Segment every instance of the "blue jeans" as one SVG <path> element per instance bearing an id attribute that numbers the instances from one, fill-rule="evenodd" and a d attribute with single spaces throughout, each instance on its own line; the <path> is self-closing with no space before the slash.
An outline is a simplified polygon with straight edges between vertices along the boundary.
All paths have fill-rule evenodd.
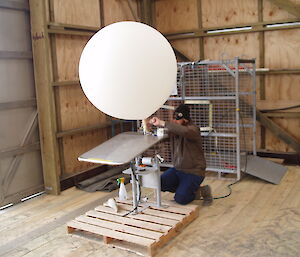
<path id="1" fill-rule="evenodd" d="M 175 193 L 175 194 L 174 198 L 176 202 L 183 205 L 187 204 L 191 202 L 195 199 L 195 194 L 199 187 L 202 182 L 203 182 L 204 178 L 203 176 L 198 176 L 193 174 L 189 174 L 175 169 L 176 168 L 170 168 L 164 172 L 161 176 L 161 190 Z"/>

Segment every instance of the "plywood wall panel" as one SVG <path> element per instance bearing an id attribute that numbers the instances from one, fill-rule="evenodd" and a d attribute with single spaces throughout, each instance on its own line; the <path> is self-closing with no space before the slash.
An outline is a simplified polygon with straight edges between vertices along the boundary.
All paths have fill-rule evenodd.
<path id="1" fill-rule="evenodd" d="M 79 0 L 53 0 L 54 18 L 54 22 L 85 26 L 100 27 L 100 13 L 99 0 L 83 0 L 85 1 Z"/>
<path id="2" fill-rule="evenodd" d="M 284 10 L 281 8 L 280 8 L 275 4 L 268 0 L 264 0 L 263 3 L 263 17 L 264 21 L 279 21 L 284 20 L 297 18 L 292 14 L 291 14 L 285 10 Z M 300 5 L 300 0 L 288 0 L 296 4 Z"/>
<path id="3" fill-rule="evenodd" d="M 63 138 L 63 154 L 65 159 L 64 162 L 64 176 L 75 174 L 79 172 L 96 166 L 97 165 L 85 162 L 79 162 L 77 159 L 80 155 L 89 150 L 95 147 L 103 142 L 107 139 L 106 137 L 107 133 L 105 128 L 100 130 L 94 131 L 80 134 Z"/>
<path id="4" fill-rule="evenodd" d="M 192 61 L 198 61 L 200 58 L 199 43 L 199 39 L 186 39 L 182 40 L 175 40 L 171 42 L 172 46 L 182 53 Z"/>
<path id="5" fill-rule="evenodd" d="M 224 59 L 230 59 L 239 56 L 243 58 L 256 58 L 256 62 L 259 63 L 259 33 L 244 33 L 242 34 L 226 35 L 222 36 L 206 37 L 204 40 L 204 51 L 205 59 L 217 60 Z"/>
<path id="6" fill-rule="evenodd" d="M 266 99 L 271 101 L 284 100 L 298 100 L 300 105 L 300 75 L 298 74 L 291 74 L 287 75 L 281 74 L 283 75 L 270 75 L 266 76 Z"/>
<path id="7" fill-rule="evenodd" d="M 133 21 L 135 20 L 134 16 L 133 16 L 127 1 L 113 0 L 103 0 L 104 20 L 105 25 L 108 25 L 116 22 L 123 21 Z M 129 0 L 131 3 L 135 12 L 136 18 L 137 16 L 138 11 L 137 1 L 131 0 Z"/>
<path id="8" fill-rule="evenodd" d="M 193 30 L 198 28 L 198 15 L 197 0 L 184 0 L 186 1 L 178 0 L 173 0 L 171 1 L 167 0 L 162 0 L 160 1 L 156 1 L 155 5 L 155 18 L 156 28 L 163 33 L 175 32 L 187 30 Z"/>
<path id="9" fill-rule="evenodd" d="M 276 118 L 272 120 L 291 135 L 297 139 L 300 140 L 299 127 L 300 129 L 300 119 L 288 118 Z M 290 147 L 282 141 L 276 137 L 269 131 L 267 131 L 266 136 L 266 146 L 267 150 L 279 151 L 290 152 L 295 152 L 295 150 Z"/>
<path id="10" fill-rule="evenodd" d="M 79 79 L 78 72 L 78 67 L 81 54 L 84 47 L 89 39 L 89 37 L 78 36 L 60 35 L 56 35 L 55 41 L 56 47 L 57 69 L 57 76 L 56 81 L 71 81 Z"/>
<path id="11" fill-rule="evenodd" d="M 61 120 L 61 126 L 60 130 L 64 131 L 66 130 L 83 127 L 89 126 L 98 125 L 106 121 L 106 115 L 101 112 L 93 106 L 84 94 L 80 86 L 74 85 L 70 85 L 68 86 L 64 86 L 56 89 L 58 94 L 58 98 L 60 108 L 59 109 L 59 116 Z"/>
<path id="12" fill-rule="evenodd" d="M 224 26 L 228 25 L 229 26 L 237 24 L 244 24 L 257 22 L 258 18 L 258 11 L 257 0 L 202 0 L 202 19 L 203 27 L 215 27 Z"/>
<path id="13" fill-rule="evenodd" d="M 265 32 L 265 67 L 276 69 L 300 68 L 300 58 L 297 58 L 297 54 L 299 54 L 300 50 L 300 29 L 289 29 L 287 30 L 281 30 L 275 31 Z"/>

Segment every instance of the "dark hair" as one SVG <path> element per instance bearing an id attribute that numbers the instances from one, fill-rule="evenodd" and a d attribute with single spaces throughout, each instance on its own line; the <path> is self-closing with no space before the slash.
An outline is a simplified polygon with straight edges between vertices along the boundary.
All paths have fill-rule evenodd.
<path id="1" fill-rule="evenodd" d="M 180 105 L 175 109 L 174 114 L 174 119 L 178 120 L 182 119 L 191 120 L 190 115 L 190 110 L 188 106 L 189 105 L 183 104 Z"/>

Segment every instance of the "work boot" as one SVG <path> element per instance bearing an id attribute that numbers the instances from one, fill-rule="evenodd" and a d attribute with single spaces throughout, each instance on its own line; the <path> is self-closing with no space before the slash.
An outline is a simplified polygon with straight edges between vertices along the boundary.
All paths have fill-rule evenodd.
<path id="1" fill-rule="evenodd" d="M 206 186 L 200 186 L 199 190 L 200 192 L 201 198 L 202 196 L 203 201 L 202 205 L 204 206 L 208 206 L 212 205 L 213 199 L 211 191 L 211 187 L 208 185 L 204 185 Z"/>

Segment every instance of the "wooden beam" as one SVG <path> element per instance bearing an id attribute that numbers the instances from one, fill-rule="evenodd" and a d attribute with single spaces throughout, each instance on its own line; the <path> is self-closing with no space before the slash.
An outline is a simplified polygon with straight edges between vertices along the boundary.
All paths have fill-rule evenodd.
<path id="1" fill-rule="evenodd" d="M 300 22 L 300 19 L 298 18 L 294 18 L 292 19 L 288 19 L 272 21 L 259 21 L 251 23 L 245 23 L 230 25 L 225 26 L 207 27 L 203 27 L 202 29 L 194 30 L 185 30 L 174 32 L 167 32 L 163 34 L 166 36 L 170 36 L 182 34 L 194 33 L 198 33 L 210 31 L 227 29 L 231 29 L 247 27 L 258 27 L 262 26 L 264 27 L 267 25 L 274 25 L 290 23 L 296 23 Z"/>
<path id="2" fill-rule="evenodd" d="M 272 31 L 290 29 L 299 29 L 300 25 L 298 24 L 294 24 L 296 25 L 287 25 L 272 27 L 263 27 L 261 28 L 257 27 L 253 27 L 249 29 L 245 27 L 240 30 L 234 31 L 236 30 L 228 31 L 223 31 L 211 33 L 208 33 L 204 30 L 197 32 L 182 34 L 177 34 L 165 37 L 169 40 L 188 39 L 204 37 L 209 37 L 227 35 L 231 35 L 245 33 L 251 33 L 265 31 Z"/>
<path id="3" fill-rule="evenodd" d="M 256 75 L 272 74 L 272 75 L 289 74 L 300 74 L 300 69 L 269 69 L 267 70 L 261 70 L 263 71 L 258 70 L 256 71 Z"/>
<path id="4" fill-rule="evenodd" d="M 4 110 L 20 108 L 35 107 L 36 105 L 36 99 L 29 99 L 27 100 L 23 100 L 11 102 L 8 102 L 0 103 L 0 111 Z"/>
<path id="5" fill-rule="evenodd" d="M 191 61 L 188 57 L 181 52 L 175 48 L 173 46 L 173 49 L 175 53 L 175 55 L 179 58 L 184 62 L 188 62 Z"/>
<path id="6" fill-rule="evenodd" d="M 134 18 L 135 21 L 140 21 L 139 17 L 138 16 L 134 10 L 133 6 L 132 5 L 131 0 L 127 0 L 127 4 L 129 8 L 133 18 Z"/>
<path id="7" fill-rule="evenodd" d="M 284 10 L 285 10 L 291 14 L 297 16 L 295 17 L 300 18 L 300 5 L 289 0 L 268 0 L 271 2 Z"/>
<path id="8" fill-rule="evenodd" d="M 103 1 L 105 0 L 99 0 L 99 5 L 100 11 L 99 9 L 100 17 L 100 26 L 102 29 L 105 25 L 104 14 L 104 5 Z"/>
<path id="9" fill-rule="evenodd" d="M 28 51 L 0 51 L 0 59 L 32 59 L 32 52 Z"/>
<path id="10" fill-rule="evenodd" d="M 58 143 L 56 137 L 57 126 L 56 119 L 56 115 L 54 99 L 54 93 L 51 84 L 53 77 L 51 63 L 50 43 L 47 31 L 47 22 L 46 17 L 47 17 L 45 0 L 30 0 L 30 10 L 32 42 L 34 61 L 34 67 L 35 83 L 37 98 L 37 102 L 39 117 L 39 124 L 42 160 L 45 189 L 46 193 L 56 194 L 56 195 L 60 193 L 60 178 L 61 170 L 59 158 L 59 152 Z"/>
<path id="11" fill-rule="evenodd" d="M 142 0 L 142 17 L 141 21 L 151 26 L 152 24 L 152 1 L 150 0 Z"/>
<path id="12" fill-rule="evenodd" d="M 197 0 L 197 7 L 198 23 L 198 28 L 201 29 L 203 28 L 202 17 L 202 0 Z M 199 56 L 200 60 L 204 60 L 205 59 L 204 52 L 204 41 L 203 37 L 200 37 L 199 40 Z"/>
<path id="13" fill-rule="evenodd" d="M 259 33 L 259 60 L 260 60 L 258 65 L 261 69 L 265 67 L 265 33 L 266 32 L 262 31 L 260 32 Z M 266 91 L 265 88 L 265 73 L 263 73 L 259 78 L 259 82 L 260 100 L 265 100 Z M 266 148 L 266 131 L 265 127 L 261 126 L 260 127 L 260 147 L 262 148 Z M 258 0 L 258 22 L 263 23 L 263 0 Z M 262 28 L 264 24 L 260 24 L 259 23 L 258 28 Z"/>
<path id="14" fill-rule="evenodd" d="M 271 112 L 269 113 L 265 113 L 266 116 L 269 117 L 286 118 L 300 118 L 300 112 Z"/>
<path id="15" fill-rule="evenodd" d="M 26 1 L 24 1 L 24 3 L 19 2 L 15 1 L 0 1 L 0 8 L 4 8 L 13 10 L 24 11 L 28 12 L 29 10 L 28 2 Z"/>
<path id="16" fill-rule="evenodd" d="M 3 158 L 11 157 L 12 156 L 21 155 L 28 152 L 36 151 L 40 149 L 40 144 L 39 142 L 35 142 L 37 143 L 28 144 L 21 146 L 10 148 L 0 150 L 0 159 Z"/>
<path id="17" fill-rule="evenodd" d="M 15 155 L 13 159 L 10 163 L 9 167 L 3 178 L 2 183 L 3 181 L 3 195 L 6 196 L 9 190 L 9 188 L 13 180 L 21 162 L 23 157 L 22 155 Z M 36 132 L 37 126 L 37 111 L 35 110 L 32 114 L 29 120 L 27 127 L 25 128 L 25 132 L 23 137 L 21 141 L 20 147 L 22 147 L 29 144 L 33 138 Z"/>
<path id="18" fill-rule="evenodd" d="M 299 155 L 300 153 L 300 141 L 295 138 L 289 134 L 283 129 L 266 116 L 266 114 L 264 114 L 258 110 L 257 109 L 256 114 L 257 120 L 264 126 L 271 131 L 274 135 L 280 139 L 288 145 L 292 147 Z"/>

